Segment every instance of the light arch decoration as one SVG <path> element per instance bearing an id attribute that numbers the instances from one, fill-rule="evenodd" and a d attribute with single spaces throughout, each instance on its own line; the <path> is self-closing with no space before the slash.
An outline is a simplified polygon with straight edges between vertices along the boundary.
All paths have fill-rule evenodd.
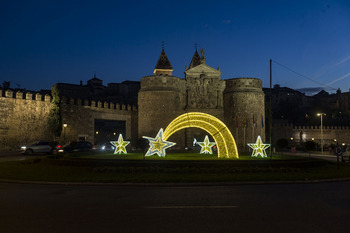
<path id="1" fill-rule="evenodd" d="M 178 131 L 187 128 L 199 128 L 204 130 L 210 134 L 213 138 L 217 146 L 218 158 L 239 158 L 238 153 L 237 147 L 234 139 L 230 131 L 224 123 L 217 118 L 211 115 L 205 113 L 197 112 L 190 112 L 181 115 L 176 118 L 168 125 L 163 134 L 163 139 L 166 140 L 173 134 Z"/>

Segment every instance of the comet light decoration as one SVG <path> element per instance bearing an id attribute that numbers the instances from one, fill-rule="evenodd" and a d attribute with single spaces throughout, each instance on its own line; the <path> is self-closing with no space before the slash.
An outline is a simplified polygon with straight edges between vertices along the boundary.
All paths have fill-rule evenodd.
<path id="1" fill-rule="evenodd" d="M 205 142 L 197 142 L 198 145 L 201 146 L 201 150 L 200 153 L 203 154 L 203 153 L 206 154 L 210 154 L 214 153 L 212 151 L 212 147 L 217 143 L 213 142 L 210 142 L 209 139 L 208 135 L 206 135 L 204 141 Z"/>
<path id="2" fill-rule="evenodd" d="M 217 118 L 211 115 L 205 113 L 197 112 L 190 112 L 181 115 L 174 119 L 167 127 L 164 131 L 163 138 L 165 141 L 173 134 L 178 131 L 187 128 L 191 128 L 193 127 L 202 129 L 208 132 L 213 138 L 217 146 L 218 156 L 220 158 L 238 158 L 238 152 L 236 144 L 234 139 L 231 133 L 224 123 Z"/>
<path id="3" fill-rule="evenodd" d="M 166 141 L 163 136 L 163 129 L 161 128 L 158 133 L 156 137 L 154 138 L 144 136 L 142 137 L 149 140 L 149 143 L 150 147 L 148 150 L 145 156 L 150 156 L 154 154 L 158 154 L 159 157 L 165 157 L 166 153 L 166 149 L 167 149 L 175 145 L 177 143 Z"/>
<path id="4" fill-rule="evenodd" d="M 115 146 L 114 154 L 120 154 L 122 153 L 127 154 L 126 148 L 125 147 L 131 142 L 127 141 L 124 141 L 123 138 L 122 134 L 119 134 L 118 141 L 110 141 L 110 143 L 114 146 Z"/>
<path id="5" fill-rule="evenodd" d="M 267 157 L 266 151 L 265 151 L 269 146 L 270 148 L 270 144 L 263 144 L 260 136 L 258 136 L 257 139 L 256 143 L 248 143 L 247 145 L 253 149 L 252 156 L 253 157 L 258 157 L 259 155 L 264 158 Z"/>

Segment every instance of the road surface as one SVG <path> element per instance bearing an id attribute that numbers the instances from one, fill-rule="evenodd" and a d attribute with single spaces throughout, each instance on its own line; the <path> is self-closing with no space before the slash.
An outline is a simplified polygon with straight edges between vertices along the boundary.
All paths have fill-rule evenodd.
<path id="1" fill-rule="evenodd" d="M 240 232 L 264 232 L 269 233 L 280 232 L 349 232 L 350 226 L 350 182 L 336 182 L 332 183 L 253 185 L 236 185 L 228 186 L 214 185 L 208 186 L 200 185 L 60 185 L 19 184 L 11 183 L 0 183 L 0 233 L 20 232 L 47 233 L 78 232 L 90 233 L 113 232 L 140 232 L 144 233 L 151 232 L 179 233 L 186 232 Z"/>

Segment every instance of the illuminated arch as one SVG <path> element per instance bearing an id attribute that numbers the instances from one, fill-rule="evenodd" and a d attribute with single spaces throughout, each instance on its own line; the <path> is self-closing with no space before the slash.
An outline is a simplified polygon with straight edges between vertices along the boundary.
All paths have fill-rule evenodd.
<path id="1" fill-rule="evenodd" d="M 191 113 L 186 113 L 177 117 L 168 125 L 163 134 L 164 140 L 167 140 L 171 135 L 180 130 L 187 128 L 193 127 L 202 129 L 208 132 L 212 136 L 216 143 L 219 158 L 238 158 L 238 152 L 236 144 L 234 139 L 231 133 L 224 123 L 217 118 L 211 115 L 203 113 L 197 112 L 189 112 Z"/>

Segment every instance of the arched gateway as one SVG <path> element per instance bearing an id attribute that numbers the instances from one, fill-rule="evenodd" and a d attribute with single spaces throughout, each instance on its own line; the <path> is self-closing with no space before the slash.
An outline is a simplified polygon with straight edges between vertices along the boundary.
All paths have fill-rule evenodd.
<path id="1" fill-rule="evenodd" d="M 236 144 L 234 139 L 230 131 L 222 121 L 215 117 L 211 115 L 203 113 L 197 112 L 189 112 L 191 113 L 186 113 L 177 117 L 168 125 L 163 134 L 163 139 L 166 140 L 174 133 L 185 128 L 193 127 L 202 129 L 208 132 L 212 136 L 216 143 L 219 158 L 238 158 L 238 152 Z"/>

